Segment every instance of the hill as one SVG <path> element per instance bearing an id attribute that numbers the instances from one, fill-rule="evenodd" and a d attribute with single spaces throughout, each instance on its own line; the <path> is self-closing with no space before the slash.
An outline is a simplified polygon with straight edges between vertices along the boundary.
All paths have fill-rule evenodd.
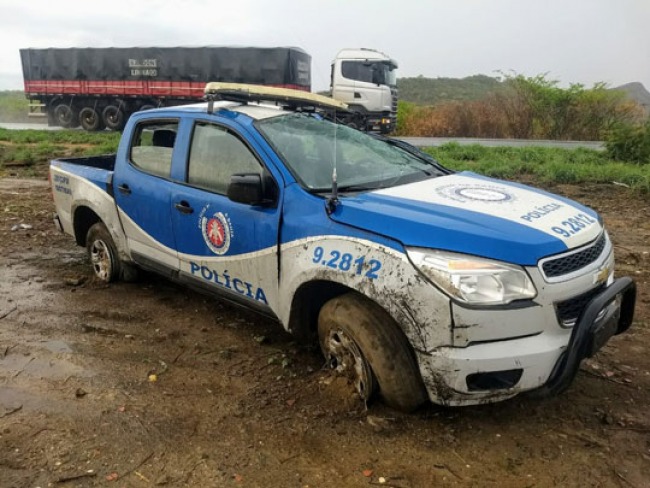
<path id="1" fill-rule="evenodd" d="M 501 85 L 500 79 L 482 75 L 474 75 L 463 78 L 427 78 L 422 76 L 409 78 L 399 78 L 397 82 L 400 100 L 414 103 L 418 105 L 433 105 L 442 101 L 453 101 L 476 100 L 483 98 L 488 93 L 497 90 Z"/>
<path id="2" fill-rule="evenodd" d="M 650 92 L 646 89 L 642 83 L 638 82 L 631 82 L 623 85 L 612 89 L 614 90 L 624 92 L 628 98 L 636 102 L 644 108 L 646 114 L 650 114 Z"/>

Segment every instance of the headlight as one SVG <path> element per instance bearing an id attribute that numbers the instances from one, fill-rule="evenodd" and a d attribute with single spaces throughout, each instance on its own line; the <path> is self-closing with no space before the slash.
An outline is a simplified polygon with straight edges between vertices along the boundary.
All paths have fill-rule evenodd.
<path id="1" fill-rule="evenodd" d="M 525 270 L 519 266 L 457 253 L 417 248 L 406 249 L 409 258 L 416 267 L 436 285 L 452 297 L 469 304 L 478 305 L 498 305 L 507 304 L 515 300 L 535 298 L 537 292 L 531 280 Z"/>

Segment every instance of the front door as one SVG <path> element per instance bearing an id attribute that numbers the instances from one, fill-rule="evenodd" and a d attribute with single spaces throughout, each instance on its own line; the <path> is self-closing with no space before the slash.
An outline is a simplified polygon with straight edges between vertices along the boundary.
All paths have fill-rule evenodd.
<path id="1" fill-rule="evenodd" d="M 280 209 L 279 205 L 254 206 L 233 202 L 226 195 L 231 176 L 235 173 L 266 173 L 260 157 L 236 132 L 224 125 L 197 121 L 192 132 L 185 185 L 176 185 L 171 198 L 172 219 L 180 265 L 180 278 L 263 310 L 277 310 L 278 268 L 278 236 Z"/>

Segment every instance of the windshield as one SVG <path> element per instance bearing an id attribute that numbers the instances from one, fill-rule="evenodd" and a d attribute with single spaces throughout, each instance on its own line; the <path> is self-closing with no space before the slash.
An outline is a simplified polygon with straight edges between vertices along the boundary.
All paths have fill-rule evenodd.
<path id="1" fill-rule="evenodd" d="M 331 190 L 333 168 L 336 161 L 338 187 L 340 191 L 358 191 L 389 187 L 442 175 L 444 171 L 431 161 L 418 157 L 387 142 L 346 126 L 333 123 L 323 119 L 305 114 L 295 113 L 257 121 L 256 125 L 261 133 L 280 155 L 292 173 L 303 187 L 314 192 L 327 192 Z"/>
<path id="2" fill-rule="evenodd" d="M 379 62 L 357 61 L 343 61 L 341 67 L 343 77 L 353 80 L 382 85 L 396 86 L 397 82 L 396 76 L 397 72 L 396 67 L 392 64 L 383 61 Z"/>

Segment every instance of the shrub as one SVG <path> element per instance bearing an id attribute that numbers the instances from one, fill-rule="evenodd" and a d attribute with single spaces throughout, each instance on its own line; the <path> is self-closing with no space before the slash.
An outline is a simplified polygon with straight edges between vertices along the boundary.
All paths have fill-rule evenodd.
<path id="1" fill-rule="evenodd" d="M 606 143 L 606 147 L 607 155 L 614 160 L 625 161 L 641 164 L 646 164 L 650 163 L 650 120 L 644 124 L 640 125 L 625 124 L 621 125 L 611 132 L 607 138 Z"/>
<path id="2" fill-rule="evenodd" d="M 547 79 L 545 75 L 530 77 L 506 75 L 501 87 L 480 100 L 450 101 L 439 103 L 432 107 L 422 107 L 404 103 L 399 106 L 398 119 L 398 135 L 452 137 L 475 137 L 498 138 L 573 140 L 602 140 L 616 125 L 633 123 L 641 119 L 642 111 L 635 103 L 625 100 L 623 93 L 607 89 L 603 83 L 598 83 L 589 89 L 576 83 L 567 88 L 560 88 L 557 81 Z"/>

